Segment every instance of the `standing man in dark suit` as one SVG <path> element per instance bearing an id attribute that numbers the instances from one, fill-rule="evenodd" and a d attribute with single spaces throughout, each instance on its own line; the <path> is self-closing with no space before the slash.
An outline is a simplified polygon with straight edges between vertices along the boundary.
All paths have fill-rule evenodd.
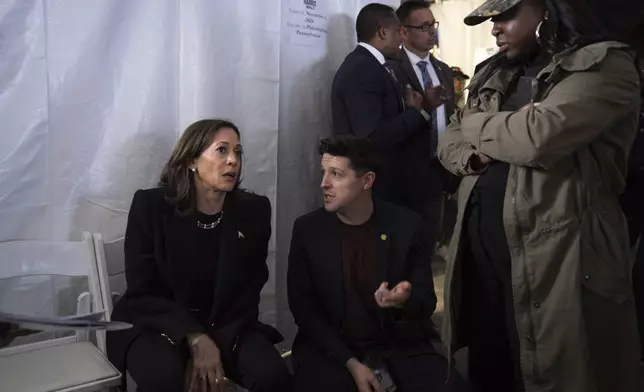
<path id="1" fill-rule="evenodd" d="M 403 47 L 396 60 L 390 61 L 400 85 L 407 86 L 426 97 L 424 107 L 430 115 L 428 120 L 421 123 L 417 132 L 403 146 L 405 162 L 401 170 L 404 193 L 404 205 L 418 212 L 423 218 L 428 228 L 428 240 L 433 246 L 438 238 L 442 227 L 445 192 L 452 193 L 457 189 L 457 179 L 443 168 L 436 157 L 438 136 L 443 133 L 456 107 L 454 99 L 454 88 L 451 67 L 435 58 L 430 52 L 436 43 L 436 34 L 439 22 L 435 18 L 426 1 L 410 1 L 402 4 L 396 12 L 402 26 Z"/>
<path id="2" fill-rule="evenodd" d="M 393 70 L 386 62 L 386 58 L 395 58 L 398 54 L 401 42 L 400 23 L 393 9 L 385 5 L 374 3 L 365 6 L 360 12 L 356 21 L 358 47 L 348 55 L 336 73 L 332 87 L 332 111 L 334 132 L 339 135 L 346 134 L 369 138 L 375 142 L 383 157 L 386 172 L 382 174 L 375 189 L 375 195 L 383 200 L 404 205 L 404 190 L 399 187 L 401 170 L 407 168 L 405 145 L 417 134 L 423 131 L 429 115 L 422 107 L 424 98 L 421 94 L 410 89 L 403 92 Z"/>
<path id="3" fill-rule="evenodd" d="M 321 141 L 320 149 L 323 178 L 321 185 L 324 195 L 324 207 L 301 217 L 294 223 L 287 277 L 289 306 L 299 328 L 293 346 L 296 391 L 317 392 L 369 392 L 387 390 L 387 372 L 402 392 L 448 391 L 461 390 L 462 379 L 445 384 L 448 377 L 447 360 L 435 352 L 431 342 L 439 337 L 430 319 L 437 305 L 429 259 L 430 251 L 425 240 L 423 222 L 417 214 L 402 207 L 372 200 L 372 191 L 379 167 L 373 143 L 366 138 L 341 137 Z M 380 371 L 386 375 L 379 381 L 372 370 Z"/>

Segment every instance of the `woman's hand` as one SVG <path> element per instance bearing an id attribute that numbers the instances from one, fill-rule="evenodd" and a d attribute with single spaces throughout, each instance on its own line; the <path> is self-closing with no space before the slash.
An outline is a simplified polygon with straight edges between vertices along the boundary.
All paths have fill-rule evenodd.
<path id="1" fill-rule="evenodd" d="M 212 339 L 207 334 L 197 334 L 189 336 L 188 341 L 189 341 L 193 365 L 189 391 L 194 392 L 198 391 L 203 392 L 214 391 L 218 391 L 221 384 L 223 384 L 225 375 L 221 361 L 220 351 Z"/>

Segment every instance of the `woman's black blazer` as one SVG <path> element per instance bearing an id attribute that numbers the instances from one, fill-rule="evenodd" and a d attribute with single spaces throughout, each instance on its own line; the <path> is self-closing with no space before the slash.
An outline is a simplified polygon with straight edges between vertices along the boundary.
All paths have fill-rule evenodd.
<path id="1" fill-rule="evenodd" d="M 207 326 L 201 326 L 180 300 L 191 287 L 184 287 L 174 279 L 175 272 L 185 267 L 183 261 L 196 255 L 195 233 L 198 229 L 194 217 L 178 214 L 175 207 L 166 201 L 166 188 L 157 188 L 136 191 L 129 214 L 125 239 L 125 270 L 127 285 L 126 294 L 115 304 L 112 319 L 133 323 L 134 329 L 108 333 L 107 344 L 109 358 L 116 367 L 123 370 L 128 347 L 141 332 L 150 332 L 162 334 L 172 344 L 179 346 L 185 344 L 186 333 L 195 332 L 206 332 L 212 337 L 222 353 L 222 359 L 231 358 L 237 343 L 244 333 L 252 329 L 265 333 L 274 344 L 284 339 L 276 329 L 258 322 L 260 293 L 268 278 L 268 270 L 266 260 L 271 232 L 271 207 L 268 198 L 239 190 L 228 193 L 224 205 L 224 215 L 220 225 L 220 243 L 213 248 L 218 250 L 218 264 L 213 307 Z"/>

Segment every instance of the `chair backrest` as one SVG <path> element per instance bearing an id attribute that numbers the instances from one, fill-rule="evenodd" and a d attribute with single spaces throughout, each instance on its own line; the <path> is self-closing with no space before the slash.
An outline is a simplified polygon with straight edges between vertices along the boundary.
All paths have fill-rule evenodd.
<path id="1" fill-rule="evenodd" d="M 101 234 L 94 232 L 93 237 L 95 250 L 102 293 L 106 300 L 106 310 L 111 312 L 113 308 L 113 299 L 119 299 L 125 292 L 126 287 L 125 272 L 124 237 L 108 242 L 104 242 Z"/>
<path id="2" fill-rule="evenodd" d="M 113 308 L 113 296 L 118 298 L 124 294 L 126 286 L 125 275 L 124 238 L 109 242 L 104 242 L 101 233 L 92 233 L 98 276 L 98 280 L 105 311 L 105 319 L 110 321 Z M 96 335 L 98 348 L 106 354 L 106 335 L 105 331 L 97 331 Z"/>
<path id="3" fill-rule="evenodd" d="M 45 316 L 68 316 L 76 314 L 79 310 L 86 311 L 100 311 L 105 308 L 100 293 L 94 248 L 91 233 L 84 233 L 82 241 L 37 241 L 33 240 L 0 242 L 0 311 L 30 315 Z M 82 330 L 74 336 L 81 340 L 84 335 Z M 32 336 L 22 342 L 33 340 Z M 16 343 L 20 343 L 20 339 L 16 339 Z M 87 306 L 88 299 L 91 305 Z"/>

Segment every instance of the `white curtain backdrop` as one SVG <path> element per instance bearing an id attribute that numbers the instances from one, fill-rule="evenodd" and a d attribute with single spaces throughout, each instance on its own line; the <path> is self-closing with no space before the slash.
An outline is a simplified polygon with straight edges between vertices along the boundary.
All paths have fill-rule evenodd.
<path id="1" fill-rule="evenodd" d="M 130 201 L 135 190 L 155 186 L 161 170 L 181 132 L 193 121 L 207 117 L 221 117 L 233 120 L 241 129 L 245 153 L 244 187 L 269 197 L 273 205 L 273 233 L 269 263 L 271 279 L 265 288 L 267 302 L 264 317 L 274 323 L 290 338 L 293 328 L 285 297 L 285 276 L 292 223 L 296 217 L 319 206 L 317 141 L 331 131 L 329 91 L 335 70 L 356 44 L 354 22 L 359 9 L 370 1 L 351 0 L 0 0 L 0 225 L 0 241 L 27 239 L 54 240 L 79 240 L 81 231 L 101 232 L 107 241 L 123 237 Z M 449 34 L 466 39 L 452 30 L 442 31 L 449 23 L 463 23 L 454 16 L 474 7 L 469 0 L 457 10 L 447 3 L 437 10 L 445 59 L 449 62 L 461 49 L 450 46 Z M 458 58 L 459 66 L 470 68 L 472 60 Z M 399 0 L 380 1 L 396 7 Z"/>
<path id="2" fill-rule="evenodd" d="M 440 55 L 441 59 L 451 66 L 459 66 L 469 77 L 473 76 L 475 66 L 482 61 L 497 51 L 495 39 L 491 34 L 492 22 L 486 22 L 474 27 L 465 25 L 463 19 L 471 12 L 482 4 L 485 0 L 449 0 L 435 4 L 431 7 L 435 17 L 440 23 L 439 27 Z"/>
<path id="3" fill-rule="evenodd" d="M 246 153 L 244 187 L 270 197 L 274 210 L 274 231 L 269 259 L 271 278 L 264 291 L 272 301 L 267 318 L 284 327 L 291 322 L 285 298 L 284 277 L 292 222 L 297 216 L 318 206 L 318 159 L 315 148 L 320 136 L 330 133 L 329 87 L 335 70 L 355 44 L 353 21 L 364 1 L 352 0 L 131 0 L 0 0 L 0 237 L 0 241 L 27 239 L 56 240 L 78 240 L 82 231 L 101 232 L 108 241 L 123 236 L 132 195 L 136 189 L 155 186 L 161 170 L 182 130 L 193 121 L 206 117 L 225 117 L 239 125 Z"/>

